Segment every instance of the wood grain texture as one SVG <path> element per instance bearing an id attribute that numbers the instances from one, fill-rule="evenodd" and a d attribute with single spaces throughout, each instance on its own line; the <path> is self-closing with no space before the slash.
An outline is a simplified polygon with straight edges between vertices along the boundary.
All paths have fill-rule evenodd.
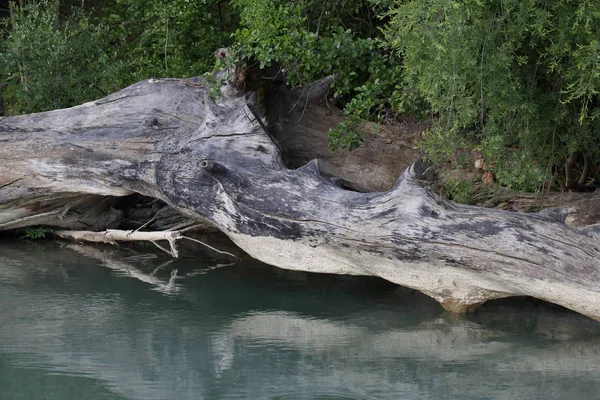
<path id="1" fill-rule="evenodd" d="M 202 79 L 170 79 L 144 81 L 100 100 L 69 109 L 0 119 L 0 229 L 39 224 L 38 215 L 45 213 L 43 224 L 53 226 L 72 217 L 76 222 L 85 208 L 81 199 L 97 199 L 103 196 L 123 196 L 135 193 L 157 198 L 195 219 L 205 221 L 220 229 L 248 254 L 274 266 L 303 271 L 378 276 L 401 285 L 414 288 L 436 299 L 449 311 L 464 312 L 490 299 L 526 295 L 558 304 L 600 320 L 600 246 L 597 226 L 572 228 L 564 225 L 565 210 L 549 210 L 535 214 L 516 213 L 454 204 L 440 198 L 419 181 L 428 166 L 418 162 L 405 171 L 388 191 L 362 193 L 343 189 L 338 181 L 323 174 L 316 160 L 296 169 L 288 169 L 283 163 L 278 148 L 250 113 L 245 96 L 226 86 L 222 95 L 213 102 Z"/>

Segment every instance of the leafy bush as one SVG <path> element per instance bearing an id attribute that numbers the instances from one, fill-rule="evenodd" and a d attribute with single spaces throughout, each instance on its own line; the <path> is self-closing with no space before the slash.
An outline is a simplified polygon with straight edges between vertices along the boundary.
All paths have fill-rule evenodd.
<path id="1" fill-rule="evenodd" d="M 278 66 L 286 70 L 286 82 L 291 86 L 300 86 L 334 73 L 337 77 L 334 84 L 335 96 L 339 105 L 344 108 L 347 120 L 329 133 L 329 142 L 332 150 L 357 148 L 363 140 L 363 133 L 360 129 L 361 120 L 380 121 L 391 111 L 412 111 L 417 103 L 414 96 L 410 96 L 403 83 L 401 61 L 387 52 L 385 44 L 379 41 L 379 28 L 384 22 L 379 18 L 393 5 L 391 1 L 363 1 L 336 0 L 325 2 L 313 0 L 300 0 L 291 2 L 282 0 L 232 0 L 232 4 L 240 11 L 240 27 L 235 34 L 234 57 L 249 64 L 256 62 L 261 67 Z"/>
<path id="2" fill-rule="evenodd" d="M 473 197 L 475 190 L 474 183 L 472 179 L 449 179 L 444 185 L 441 189 L 440 192 L 448 198 L 448 199 L 458 203 L 467 204 L 473 204 Z"/>
<path id="3" fill-rule="evenodd" d="M 88 17 L 76 10 L 71 18 L 65 21 L 58 21 L 55 2 L 48 0 L 41 0 L 36 2 L 27 3 L 22 9 L 11 3 L 13 19 L 4 21 L 7 38 L 1 42 L 0 69 L 7 78 L 8 86 L 3 94 L 8 114 L 30 113 L 66 107 L 85 102 L 103 96 L 112 89 L 111 78 L 114 68 L 103 48 L 103 38 L 106 32 L 103 27 L 91 24 Z"/>
<path id="4" fill-rule="evenodd" d="M 4 38 L 0 52 L 0 74 L 8 77 L 4 95 L 8 113 L 14 114 L 65 107 L 91 100 L 141 79 L 152 77 L 200 75 L 212 69 L 214 49 L 231 45 L 232 62 L 281 67 L 290 86 L 299 86 L 335 73 L 335 102 L 344 109 L 346 120 L 328 134 L 331 149 L 357 148 L 363 140 L 362 121 L 388 121 L 399 113 L 431 117 L 436 121 L 419 146 L 434 160 L 444 160 L 475 150 L 481 153 L 501 184 L 519 190 L 535 190 L 563 173 L 565 157 L 579 151 L 596 159 L 600 158 L 600 2 L 588 0 L 450 0 L 234 0 L 226 1 L 96 0 L 86 3 L 89 15 L 79 10 L 57 13 L 55 0 L 38 0 L 22 8 L 13 6 L 13 18 L 4 18 Z"/>
<path id="5" fill-rule="evenodd" d="M 102 11 L 100 19 L 111 28 L 109 38 L 111 59 L 122 60 L 123 65 L 118 78 L 120 87 L 151 77 L 187 77 L 200 75 L 211 69 L 214 63 L 214 51 L 220 47 L 228 46 L 231 41 L 230 35 L 235 25 L 235 15 L 228 3 L 217 0 L 191 1 L 187 0 L 175 0 L 166 2 L 161 0 L 115 0 L 113 4 Z"/>
<path id="6" fill-rule="evenodd" d="M 531 0 L 471 0 L 462 2 L 441 0 L 401 1 L 390 13 L 390 20 L 385 30 L 386 40 L 403 60 L 406 83 L 426 99 L 437 116 L 436 133 L 427 136 L 424 146 L 434 157 L 451 153 L 455 137 L 475 137 L 470 142 L 472 146 L 480 148 L 489 162 L 494 164 L 498 180 L 504 185 L 523 190 L 534 190 L 561 167 L 568 153 L 580 151 L 599 157 L 600 153 L 600 107 L 598 95 L 600 88 L 600 1 Z"/>
<path id="7" fill-rule="evenodd" d="M 79 8 L 67 9 L 67 1 L 63 3 L 59 13 L 58 2 L 51 0 L 29 2 L 22 8 L 11 2 L 12 16 L 3 19 L 4 37 L 0 50 L 0 73 L 6 77 L 8 85 L 3 93 L 7 114 L 31 113 L 76 105 L 102 96 L 143 79 L 168 76 L 185 77 L 200 75 L 213 68 L 215 48 L 229 45 L 231 32 L 236 25 L 235 14 L 227 2 L 215 0 L 197 1 L 179 0 L 167 2 L 159 0 L 98 0 L 85 3 L 89 7 L 86 12 Z"/>

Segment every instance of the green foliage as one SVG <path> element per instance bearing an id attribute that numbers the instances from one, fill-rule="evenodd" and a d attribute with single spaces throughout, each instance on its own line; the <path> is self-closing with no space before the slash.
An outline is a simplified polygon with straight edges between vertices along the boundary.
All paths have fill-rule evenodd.
<path id="1" fill-rule="evenodd" d="M 360 146 L 364 139 L 363 134 L 365 130 L 362 120 L 373 121 L 380 123 L 388 119 L 393 119 L 395 114 L 409 114 L 418 118 L 424 118 L 428 113 L 428 109 L 422 98 L 415 93 L 404 83 L 403 72 L 400 60 L 389 55 L 383 54 L 372 60 L 367 68 L 368 76 L 367 80 L 360 86 L 349 88 L 349 92 L 354 95 L 346 103 L 344 109 L 346 120 L 330 131 L 328 136 L 329 146 L 334 151 L 346 148 L 352 150 Z"/>
<path id="2" fill-rule="evenodd" d="M 524 148 L 517 151 L 510 151 L 503 154 L 501 159 L 504 164 L 504 168 L 497 168 L 496 177 L 498 181 L 508 188 L 521 191 L 532 192 L 538 191 L 543 187 L 545 183 L 552 180 L 552 175 L 549 169 L 545 170 L 540 167 L 534 160 L 529 152 L 529 148 Z"/>
<path id="3" fill-rule="evenodd" d="M 101 28 L 91 25 L 87 17 L 80 13 L 75 13 L 72 19 L 62 22 L 57 20 L 55 10 L 49 1 L 43 0 L 36 3 L 31 3 L 23 9 L 15 9 L 10 31 L 7 38 L 3 43 L 1 58 L 2 68 L 9 76 L 9 90 L 4 96 L 9 102 L 13 113 L 41 111 L 78 104 L 103 95 L 109 90 L 106 54 L 102 51 L 101 38 L 103 32 Z"/>
<path id="4" fill-rule="evenodd" d="M 4 37 L 0 51 L 0 72 L 8 83 L 3 93 L 8 114 L 30 113 L 76 105 L 105 95 L 142 79 L 171 76 L 184 77 L 200 75 L 213 68 L 215 48 L 229 45 L 231 32 L 235 26 L 235 14 L 227 2 L 212 0 L 199 1 L 179 0 L 167 2 L 156 0 L 99 0 L 92 3 L 100 8 L 86 11 L 76 8 L 68 9 L 67 2 L 61 2 L 60 13 L 57 9 L 58 2 L 51 0 L 28 1 L 22 9 L 11 1 L 12 17 L 3 19 Z"/>
<path id="5" fill-rule="evenodd" d="M 191 1 L 185 0 L 164 1 L 160 0 L 114 0 L 114 4 L 102 11 L 100 19 L 110 27 L 109 41 L 110 45 L 109 49 L 112 60 L 122 60 L 123 65 L 121 72 L 117 78 L 119 86 L 124 86 L 142 79 L 153 77 L 185 77 L 201 75 L 212 68 L 214 63 L 214 52 L 217 48 L 229 45 L 231 41 L 230 36 L 235 22 L 235 14 L 227 2 L 212 0 Z"/>
<path id="6" fill-rule="evenodd" d="M 335 73 L 340 74 L 335 86 L 339 96 L 348 93 L 361 78 L 373 57 L 374 41 L 369 37 L 360 37 L 350 28 L 345 29 L 330 16 L 335 6 L 339 6 L 336 1 L 327 3 L 304 1 L 290 2 L 282 0 L 233 0 L 232 4 L 239 10 L 241 28 L 236 31 L 234 53 L 239 58 L 248 62 L 259 62 L 261 68 L 273 65 L 281 66 L 286 69 L 287 83 L 291 86 L 297 86 L 309 83 L 321 77 Z M 309 11 L 316 8 L 324 10 L 320 19 L 318 15 L 311 18 Z"/>
<path id="7" fill-rule="evenodd" d="M 46 228 L 40 227 L 33 227 L 29 228 L 25 228 L 25 237 L 31 239 L 41 239 L 46 237 L 46 234 L 50 232 L 50 230 Z"/>
<path id="8" fill-rule="evenodd" d="M 13 4 L 13 16 L 2 19 L 4 31 L 0 52 L 0 72 L 8 84 L 3 94 L 9 114 L 39 111 L 78 104 L 101 96 L 139 80 L 154 77 L 201 75 L 213 68 L 215 49 L 230 46 L 231 59 L 217 61 L 217 66 L 232 69 L 235 63 L 283 68 L 289 86 L 301 86 L 335 73 L 334 93 L 336 105 L 344 108 L 346 120 L 328 134 L 331 150 L 354 149 L 364 141 L 365 121 L 387 122 L 399 114 L 434 118 L 434 124 L 419 145 L 435 161 L 457 160 L 457 156 L 478 150 L 501 184 L 516 190 L 535 190 L 561 175 L 564 159 L 572 152 L 582 151 L 598 160 L 600 153 L 600 2 L 588 0 L 318 0 L 173 0 L 86 0 L 86 12 L 69 7 L 79 1 L 40 0 L 27 2 L 23 10 Z M 214 78 L 210 96 L 217 96 L 221 78 Z"/>
<path id="9" fill-rule="evenodd" d="M 435 158 L 452 152 L 452 141 L 463 144 L 468 136 L 476 139 L 469 142 L 483 151 L 486 160 L 493 163 L 497 179 L 506 186 L 524 190 L 536 189 L 552 175 L 548 171 L 558 171 L 568 153 L 582 150 L 600 157 L 599 91 L 600 87 L 600 1 L 531 0 L 470 0 L 464 1 L 420 0 L 400 2 L 390 13 L 390 21 L 385 30 L 386 40 L 403 60 L 405 84 L 413 88 L 428 101 L 437 118 L 436 127 L 423 146 Z"/>
<path id="10" fill-rule="evenodd" d="M 473 204 L 473 197 L 475 190 L 474 183 L 472 179 L 458 179 L 452 178 L 445 182 L 440 192 L 448 198 L 448 199 L 458 203 L 467 204 Z"/>
<path id="11" fill-rule="evenodd" d="M 111 68 L 107 55 L 103 50 L 102 38 L 106 31 L 101 27 L 91 24 L 88 17 L 76 10 L 70 19 L 63 21 L 58 20 L 54 1 L 48 0 L 28 3 L 23 9 L 13 6 L 13 19 L 4 21 L 5 40 L 1 42 L 0 57 L 0 70 L 7 78 L 8 87 L 3 94 L 6 103 L 7 113 L 12 114 L 36 112 L 65 107 L 85 102 L 105 95 L 111 88 L 110 82 Z"/>
<path id="12" fill-rule="evenodd" d="M 260 67 L 278 66 L 285 69 L 287 82 L 289 86 L 300 86 L 332 74 L 336 75 L 334 90 L 339 105 L 343 106 L 347 119 L 329 134 L 329 143 L 332 150 L 338 150 L 343 148 L 354 149 L 363 141 L 362 120 L 381 122 L 390 112 L 413 111 L 414 107 L 416 96 L 407 96 L 409 92 L 403 83 L 401 61 L 386 51 L 385 44 L 379 41 L 379 31 L 382 21 L 378 16 L 387 11 L 391 5 L 392 1 L 360 1 L 338 0 L 325 1 L 307 0 L 290 1 L 278 0 L 232 0 L 232 4 L 240 11 L 240 27 L 235 34 L 234 57 L 247 63 L 257 62 Z"/>
<path id="13" fill-rule="evenodd" d="M 449 160 L 454 161 L 454 156 L 456 152 L 466 150 L 468 146 L 467 141 L 459 129 L 446 129 L 438 125 L 434 125 L 431 129 L 426 130 L 423 134 L 423 140 L 417 142 L 416 147 L 424 151 L 427 155 L 428 160 L 435 162 L 441 162 Z"/>

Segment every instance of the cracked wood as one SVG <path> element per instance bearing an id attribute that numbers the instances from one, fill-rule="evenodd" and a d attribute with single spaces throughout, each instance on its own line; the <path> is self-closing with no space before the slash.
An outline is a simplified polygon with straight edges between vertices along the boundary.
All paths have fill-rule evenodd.
<path id="1" fill-rule="evenodd" d="M 110 198 L 137 193 L 160 199 L 191 217 L 215 225 L 251 256 L 281 268 L 305 271 L 377 276 L 426 293 L 451 311 L 466 311 L 489 299 L 513 296 L 531 296 L 561 305 L 600 320 L 600 247 L 597 226 L 570 228 L 563 223 L 564 210 L 524 214 L 459 205 L 440 199 L 418 180 L 426 170 L 420 162 L 405 171 L 389 191 L 360 193 L 343 189 L 338 179 L 323 175 L 317 160 L 292 171 L 284 165 L 278 147 L 259 123 L 252 122 L 246 96 L 227 86 L 216 100 L 210 99 L 206 85 L 198 78 L 143 81 L 103 99 L 69 109 L 0 119 L 0 230 L 39 224 L 77 229 L 82 225 L 103 229 L 101 215 L 110 215 Z M 273 112 L 264 126 L 285 126 Z M 307 120 L 316 121 L 310 106 L 302 110 Z M 115 213 L 108 220 L 119 219 Z"/>

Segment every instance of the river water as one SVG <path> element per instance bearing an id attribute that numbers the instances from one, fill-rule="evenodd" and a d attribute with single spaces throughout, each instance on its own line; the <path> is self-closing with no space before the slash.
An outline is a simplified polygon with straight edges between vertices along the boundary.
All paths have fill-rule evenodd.
<path id="1" fill-rule="evenodd" d="M 205 257 L 172 261 L 168 257 L 112 247 L 89 247 L 76 244 L 0 242 L 0 400 L 25 399 L 274 399 L 285 400 L 310 399 L 600 399 L 600 324 L 563 309 L 527 299 L 492 302 L 464 318 L 449 315 L 427 297 L 374 278 L 335 276 L 290 272 L 247 261 L 231 266 L 226 258 Z"/>

